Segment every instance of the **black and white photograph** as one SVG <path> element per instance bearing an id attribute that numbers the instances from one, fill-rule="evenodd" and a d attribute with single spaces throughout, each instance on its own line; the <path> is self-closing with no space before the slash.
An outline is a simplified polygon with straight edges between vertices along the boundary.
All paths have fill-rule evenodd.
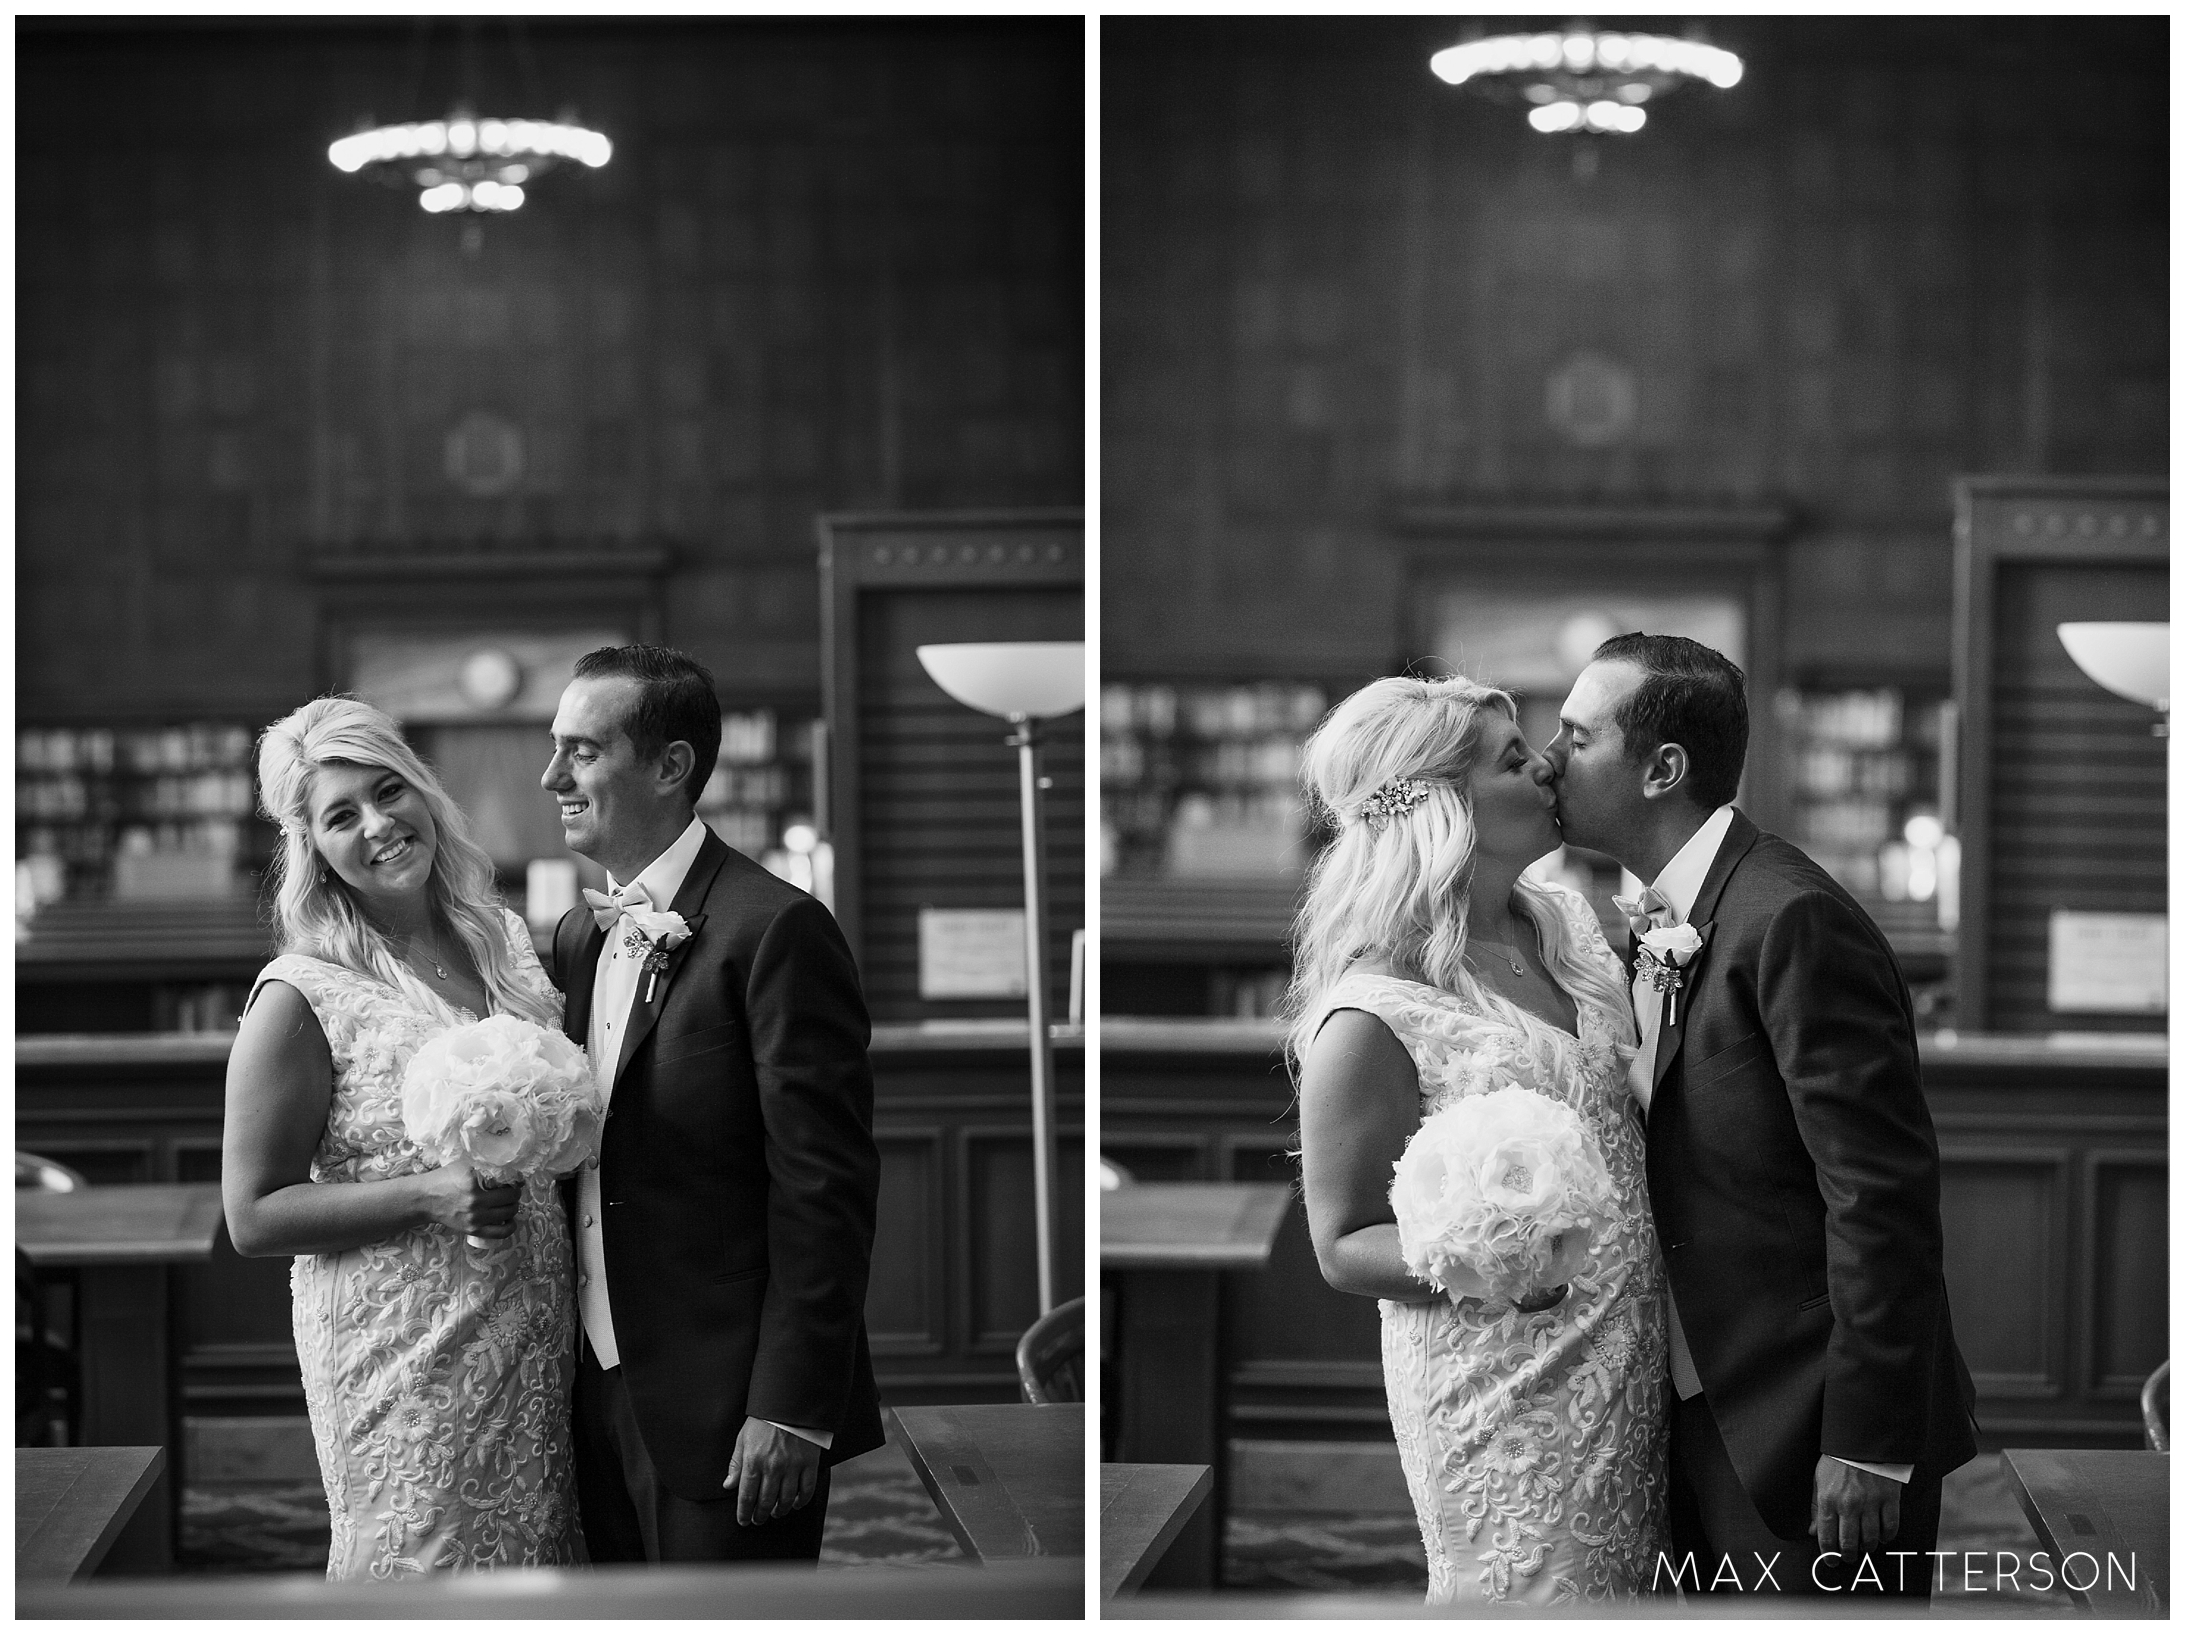
<path id="1" fill-rule="evenodd" d="M 1695 18 L 1107 16 L 1099 34 L 1101 1430 L 1106 1616 L 2164 1616 L 2168 1606 L 2167 902 L 2170 33 L 2166 16 L 1707 15 Z"/>
<path id="2" fill-rule="evenodd" d="M 1128 10 L 22 15 L 13 32 L 15 1613 L 19 1620 L 2163 1618 L 2169 1614 L 2171 25 L 2167 14 L 1189 12 Z"/>
<path id="3" fill-rule="evenodd" d="M 1083 16 L 36 16 L 14 24 L 16 1610 L 28 1618 L 1056 1618 L 1087 1612 L 1086 861 L 1086 23 Z"/>

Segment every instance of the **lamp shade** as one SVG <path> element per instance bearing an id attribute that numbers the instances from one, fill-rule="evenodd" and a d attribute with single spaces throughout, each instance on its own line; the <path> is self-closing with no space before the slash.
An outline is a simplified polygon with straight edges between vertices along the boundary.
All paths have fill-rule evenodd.
<path id="1" fill-rule="evenodd" d="M 2057 627 L 2058 638 L 2071 658 L 2088 677 L 2114 694 L 2167 711 L 2169 693 L 2168 622 L 2064 622 Z"/>
<path id="2" fill-rule="evenodd" d="M 1014 719 L 1067 715 L 1083 706 L 1086 695 L 1084 675 L 1085 644 L 1081 642 L 983 642 L 921 645 L 916 650 L 920 662 L 936 684 L 958 702 L 991 715 Z"/>

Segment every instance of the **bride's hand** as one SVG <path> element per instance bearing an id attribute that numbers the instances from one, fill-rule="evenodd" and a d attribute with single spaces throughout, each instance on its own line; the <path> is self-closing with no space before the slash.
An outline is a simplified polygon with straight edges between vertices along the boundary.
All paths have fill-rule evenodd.
<path id="1" fill-rule="evenodd" d="M 426 1174 L 426 1204 L 431 1220 L 474 1238 L 493 1240 L 512 1236 L 521 1190 L 517 1185 L 495 1186 L 479 1177 L 467 1159 L 459 1159 Z"/>
<path id="2" fill-rule="evenodd" d="M 1592 1247 L 1591 1227 L 1580 1226 L 1569 1229 L 1560 1235 L 1551 1259 L 1540 1278 L 1540 1288 L 1546 1289 L 1567 1283 L 1586 1263 Z"/>

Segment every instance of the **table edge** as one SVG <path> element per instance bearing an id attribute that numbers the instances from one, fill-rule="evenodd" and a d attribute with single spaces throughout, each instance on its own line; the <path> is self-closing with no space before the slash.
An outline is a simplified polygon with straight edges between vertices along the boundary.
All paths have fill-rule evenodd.
<path id="1" fill-rule="evenodd" d="M 129 1444 L 119 1451 L 142 1452 L 151 1455 L 132 1479 L 127 1493 L 68 1575 L 33 1575 L 26 1582 L 39 1585 L 69 1584 L 87 1580 L 95 1573 L 129 1522 L 133 1520 L 167 1465 L 166 1449 L 162 1446 Z M 25 1582 L 20 1569 L 23 1545 L 18 1542 L 15 1563 L 17 1582 Z M 17 1448 L 18 1455 L 42 1451 L 34 1448 Z M 44 1530 L 42 1522 L 31 1534 L 32 1541 Z"/>

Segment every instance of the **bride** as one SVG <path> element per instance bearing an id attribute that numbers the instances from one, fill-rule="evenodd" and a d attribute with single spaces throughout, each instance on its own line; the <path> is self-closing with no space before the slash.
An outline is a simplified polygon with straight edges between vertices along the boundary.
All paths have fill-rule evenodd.
<path id="1" fill-rule="evenodd" d="M 491 861 L 468 836 L 461 814 L 386 714 L 353 699 L 319 698 L 267 729 L 258 752 L 261 799 L 285 836 L 275 862 L 282 953 L 260 972 L 229 1062 L 222 1161 L 223 1199 L 230 1238 L 243 1255 L 292 1255 L 293 1326 L 332 1525 L 329 1578 L 385 1578 L 427 1570 L 572 1563 L 578 1557 L 568 1408 L 573 1361 L 572 1253 L 559 1195 L 549 1180 L 489 1187 L 463 1162 L 433 1169 L 404 1134 L 399 1100 L 405 1065 L 423 1041 L 462 1023 L 505 1011 L 559 1032 L 562 1000 L 539 966 L 523 923 L 494 897 Z"/>
<path id="2" fill-rule="evenodd" d="M 1466 680 L 1381 679 L 1339 704 L 1306 746 L 1305 782 L 1339 832 L 1315 867 L 1299 922 L 1289 1044 L 1299 1068 L 1304 1196 L 1318 1264 L 1332 1288 L 1380 1300 L 1387 1405 L 1429 1561 L 1429 1602 L 1549 1604 L 1646 1592 L 1666 1531 L 1663 1273 L 1646 1201 L 1642 1125 L 1624 1082 L 1636 1035 L 1622 968 L 1579 894 L 1523 878 L 1523 869 L 1561 844 L 1550 767 L 1519 733 L 1510 695 Z M 1569 1232 L 1539 1291 L 1513 1302 L 1491 1297 L 1480 1278 L 1442 1295 L 1406 1272 L 1389 1199 L 1391 1168 L 1424 1117 L 1464 1097 L 1516 1083 L 1574 1107 L 1615 1182 L 1617 1213 L 1595 1233 Z"/>

